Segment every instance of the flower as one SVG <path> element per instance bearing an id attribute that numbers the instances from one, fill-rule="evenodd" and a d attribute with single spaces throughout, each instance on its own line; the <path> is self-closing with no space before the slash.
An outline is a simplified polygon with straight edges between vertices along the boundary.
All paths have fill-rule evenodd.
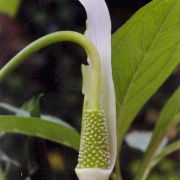
<path id="1" fill-rule="evenodd" d="M 79 0 L 85 8 L 87 15 L 87 29 L 85 34 L 94 44 L 99 52 L 101 68 L 101 74 L 100 95 L 99 99 L 100 105 L 100 109 L 90 110 L 86 108 L 90 98 L 90 81 L 91 65 L 89 59 L 88 61 L 89 65 L 82 65 L 83 81 L 83 92 L 85 96 L 85 102 L 83 116 L 83 120 L 87 123 L 83 122 L 81 143 L 80 150 L 79 161 L 78 165 L 75 170 L 80 180 L 108 180 L 111 173 L 113 169 L 115 163 L 117 150 L 116 137 L 116 111 L 115 94 L 113 81 L 112 77 L 111 58 L 111 22 L 109 13 L 108 9 L 104 0 Z M 100 150 L 98 150 L 99 146 L 94 148 L 99 141 L 95 142 L 93 140 L 98 136 L 100 140 L 104 139 L 104 145 L 100 146 Z M 99 157 L 100 153 L 104 154 L 105 158 Z M 99 117 L 100 121 L 96 122 Z M 87 161 L 91 161 L 92 165 Z M 83 130 L 84 127 L 87 130 Z M 82 161 L 86 161 L 85 163 Z M 97 125 L 95 124 L 100 123 Z M 97 126 L 100 125 L 101 127 Z"/>

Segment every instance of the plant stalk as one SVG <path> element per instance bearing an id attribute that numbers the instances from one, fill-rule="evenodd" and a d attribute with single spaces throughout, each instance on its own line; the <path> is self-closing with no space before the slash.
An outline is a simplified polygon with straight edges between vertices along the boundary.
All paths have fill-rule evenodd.
<path id="1" fill-rule="evenodd" d="M 5 176 L 0 166 L 0 180 L 5 180 Z"/>
<path id="2" fill-rule="evenodd" d="M 116 163 L 115 166 L 115 173 L 116 177 L 115 180 L 122 180 L 121 173 L 121 172 L 120 169 L 121 171 L 120 165 L 120 161 L 119 157 L 120 159 L 119 154 L 118 152 Z"/>
<path id="3" fill-rule="evenodd" d="M 85 50 L 91 62 L 91 90 L 90 88 L 91 98 L 89 104 L 90 108 L 94 109 L 99 107 L 99 99 L 100 89 L 101 71 L 100 60 L 98 52 L 96 48 L 93 44 L 88 38 L 81 34 L 76 32 L 70 31 L 60 31 L 58 32 L 52 33 L 43 37 L 42 37 L 37 40 L 33 42 L 22 50 L 5 65 L 0 71 L 0 81 L 1 81 L 16 68 L 29 57 L 34 53 L 43 48 L 52 44 L 63 41 L 73 42 L 83 47 Z"/>
<path id="4" fill-rule="evenodd" d="M 160 137 L 159 135 L 159 137 L 156 140 L 156 142 L 155 140 L 152 147 L 154 148 L 149 147 L 149 149 L 148 149 L 142 162 L 136 175 L 135 180 L 145 180 L 147 177 L 151 169 L 151 161 L 153 158 L 158 149 L 161 142 L 164 136 L 163 132 Z"/>

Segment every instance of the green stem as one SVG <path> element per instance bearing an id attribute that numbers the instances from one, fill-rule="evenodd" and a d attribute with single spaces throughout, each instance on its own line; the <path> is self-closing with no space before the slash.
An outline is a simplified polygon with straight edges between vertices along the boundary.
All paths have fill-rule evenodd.
<path id="1" fill-rule="evenodd" d="M 180 149 L 180 140 L 177 141 L 171 144 L 164 149 L 163 150 L 163 151 L 158 154 L 158 155 L 154 157 L 152 163 L 151 168 L 152 168 L 164 158 L 170 154 Z"/>
<path id="2" fill-rule="evenodd" d="M 123 136 L 119 136 L 121 135 L 118 133 L 117 138 L 117 154 L 115 168 L 116 179 L 114 180 L 121 180 L 123 179 L 121 173 L 121 161 L 120 157 L 122 144 L 123 140 Z M 122 127 L 120 123 L 121 121 L 121 117 L 119 113 L 117 116 L 117 126 L 118 128 L 117 127 L 117 132 L 121 132 L 122 131 L 122 128 L 120 127 Z M 121 131 L 118 131 L 119 128 L 120 130 L 121 128 Z"/>
<path id="3" fill-rule="evenodd" d="M 0 180 L 5 180 L 5 177 L 3 172 L 0 166 Z"/>
<path id="4" fill-rule="evenodd" d="M 177 115 L 172 122 L 173 123 L 170 123 L 168 127 L 167 127 L 162 130 L 161 131 L 159 135 L 157 136 L 154 135 L 152 138 L 148 148 L 145 154 L 145 156 L 140 166 L 136 175 L 135 180 L 145 180 L 150 172 L 153 166 L 153 161 L 157 151 L 164 138 L 166 137 L 171 128 L 175 126 L 179 121 L 179 115 Z"/>
<path id="5" fill-rule="evenodd" d="M 116 178 L 115 180 L 122 180 L 121 173 L 120 169 L 121 171 L 120 165 L 120 160 L 119 153 L 118 151 L 117 158 L 115 166 L 115 170 Z"/>
<path id="6" fill-rule="evenodd" d="M 157 139 L 153 142 L 153 146 L 149 146 L 149 147 L 141 164 L 136 175 L 136 176 L 135 180 L 145 180 L 147 177 L 151 169 L 151 161 L 153 158 L 153 157 L 157 151 L 157 150 L 159 147 L 159 146 L 161 143 L 164 136 L 163 132 L 158 138 L 157 136 Z"/>
<path id="7" fill-rule="evenodd" d="M 91 62 L 91 88 L 90 90 L 91 96 L 89 108 L 98 108 L 99 106 L 100 83 L 101 69 L 100 64 L 99 55 L 95 47 L 90 40 L 83 35 L 79 33 L 70 31 L 63 31 L 59 32 L 56 32 L 45 36 L 40 38 L 32 43 L 26 47 L 21 51 L 4 66 L 0 71 L 0 81 L 1 81 L 31 55 L 41 49 L 52 44 L 62 41 L 66 41 L 73 42 L 77 44 L 78 44 L 84 48 Z"/>

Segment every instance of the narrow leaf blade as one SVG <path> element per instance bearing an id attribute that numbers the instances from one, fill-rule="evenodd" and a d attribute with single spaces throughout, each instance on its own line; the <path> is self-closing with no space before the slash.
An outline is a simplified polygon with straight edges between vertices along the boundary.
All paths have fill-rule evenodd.
<path id="1" fill-rule="evenodd" d="M 10 16 L 10 17 L 14 17 L 16 14 L 18 10 L 21 0 L 0 0 L 0 12 L 4 13 Z"/>
<path id="2" fill-rule="evenodd" d="M 23 117 L 31 117 L 31 114 L 29 112 L 17 107 L 11 105 L 6 103 L 0 103 L 0 108 L 1 108 L 15 114 L 16 116 Z M 59 123 L 64 126 L 74 129 L 74 128 L 67 123 L 63 120 L 58 117 L 46 114 L 40 114 L 41 119 L 46 119 L 44 120 L 52 121 L 56 123 Z M 0 136 L 1 138 L 1 134 Z"/>
<path id="3" fill-rule="evenodd" d="M 7 116 L 0 116 L 0 131 L 12 133 L 17 133 L 25 135 L 33 136 L 42 138 L 71 147 L 77 150 L 79 149 L 79 143 L 80 139 L 79 135 L 74 129 L 67 126 L 63 126 L 65 125 L 57 122 L 45 119 L 38 118 L 26 117 L 9 116 L 5 115 Z"/>
<path id="4" fill-rule="evenodd" d="M 156 156 L 154 158 L 152 162 L 151 168 L 152 166 L 152 168 L 164 158 L 170 154 L 178 150 L 180 150 L 180 140 L 179 140 L 175 142 L 166 147 L 163 151 Z"/>
<path id="5" fill-rule="evenodd" d="M 147 155 L 150 151 L 153 155 L 153 153 L 159 146 L 161 142 L 168 134 L 172 127 L 176 126 L 177 123 L 180 122 L 180 99 L 179 101 L 180 93 L 180 88 L 178 88 L 171 97 L 166 104 L 163 109 L 157 121 L 157 123 L 153 132 L 153 135 L 147 151 Z"/>
<path id="6" fill-rule="evenodd" d="M 163 140 L 167 137 L 169 132 L 180 120 L 180 103 L 179 99 L 180 95 L 180 88 L 178 88 L 171 97 L 166 104 L 163 109 L 158 119 L 158 121 L 154 130 L 152 138 L 147 150 L 144 158 L 143 161 L 138 169 L 139 169 L 137 173 L 136 179 L 139 179 L 140 177 L 144 177 L 142 178 L 145 179 L 154 165 L 152 165 L 153 161 L 153 158 L 156 156 L 156 152 L 157 150 L 160 146 Z M 158 152 L 157 156 L 159 154 Z"/>
<path id="7" fill-rule="evenodd" d="M 180 92 L 180 88 L 178 88 L 171 97 L 166 104 L 163 109 L 161 113 L 157 123 L 154 131 L 153 136 L 154 139 L 158 136 L 164 131 L 168 132 L 169 128 L 171 128 L 174 124 L 175 126 L 177 122 L 180 121 Z"/>
<path id="8" fill-rule="evenodd" d="M 6 103 L 0 102 L 0 108 L 12 113 L 16 114 L 18 116 L 29 117 L 30 115 L 30 113 L 26 111 L 24 111 L 24 110 L 19 108 Z"/>

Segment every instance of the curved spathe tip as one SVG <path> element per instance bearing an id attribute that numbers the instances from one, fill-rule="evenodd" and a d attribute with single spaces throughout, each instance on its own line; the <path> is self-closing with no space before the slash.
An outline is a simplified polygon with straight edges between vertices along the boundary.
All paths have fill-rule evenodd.
<path id="1" fill-rule="evenodd" d="M 80 169 L 76 168 L 75 170 L 77 175 L 79 179 L 80 180 L 108 180 L 111 173 L 111 171 L 106 169 L 93 168 L 89 168 L 88 170 L 88 168 Z"/>

